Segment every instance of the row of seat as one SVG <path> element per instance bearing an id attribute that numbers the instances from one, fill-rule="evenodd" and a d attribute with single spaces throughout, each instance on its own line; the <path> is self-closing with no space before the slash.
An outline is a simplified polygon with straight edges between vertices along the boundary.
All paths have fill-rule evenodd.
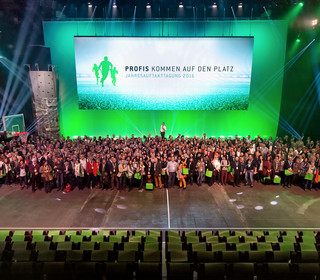
<path id="1" fill-rule="evenodd" d="M 11 261 L 17 262 L 32 261 L 48 262 L 49 261 L 80 261 L 125 262 L 162 262 L 162 251 L 156 250 L 145 251 L 129 250 L 118 251 L 108 250 L 51 250 L 47 249 L 37 250 L 29 250 L 17 249 L 15 250 L 3 250 L 1 253 L 1 260 L 10 262 Z M 292 262 L 320 262 L 319 252 L 305 251 L 306 252 L 274 251 L 216 251 L 212 252 L 204 251 L 196 251 L 192 252 L 186 251 L 166 251 L 166 262 L 173 262 L 205 263 L 216 262 Z"/>
<path id="2" fill-rule="evenodd" d="M 3 250 L 1 256 L 1 260 L 8 262 L 24 262 L 28 261 L 43 262 L 55 262 L 59 261 L 76 262 L 90 261 L 97 262 L 126 262 L 130 263 L 141 262 L 162 262 L 162 251 L 147 251 L 141 252 L 133 250 L 118 251 L 100 250 L 91 251 L 89 250 L 41 250 L 37 251 L 33 250 Z"/>
<path id="3" fill-rule="evenodd" d="M 139 263 L 135 264 L 115 263 L 97 263 L 93 262 L 71 263 L 60 262 L 52 263 L 36 263 L 32 262 L 18 263 L 0 263 L 0 278 L 6 280 L 25 279 L 40 280 L 44 279 L 48 280 L 55 279 L 67 280 L 74 279 L 80 280 L 85 279 L 109 279 L 138 280 L 153 279 L 158 280 L 162 279 L 161 263 Z M 279 279 L 283 280 L 318 279 L 320 275 L 320 268 L 318 263 L 302 263 L 298 264 L 278 263 L 257 264 L 253 263 L 235 263 L 231 264 L 230 263 L 206 263 L 196 266 L 185 263 L 167 263 L 167 280 L 174 280 L 180 279 L 189 280 L 193 280 L 196 272 L 197 279 L 202 280 L 212 279 L 231 280 L 247 280 L 251 279 L 266 280 L 274 280 Z"/>
<path id="4" fill-rule="evenodd" d="M 291 242 L 304 243 L 309 242 L 314 243 L 316 242 L 315 238 L 312 238 L 300 236 L 278 236 L 280 237 L 274 236 L 233 236 L 229 237 L 221 236 L 187 236 L 181 237 L 171 236 L 166 237 L 166 241 L 180 241 L 188 243 L 197 243 L 201 242 L 216 243 L 234 243 L 257 242 L 277 242 L 286 243 Z"/>
<path id="5" fill-rule="evenodd" d="M 48 236 L 52 236 L 63 235 L 70 236 L 74 235 L 91 236 L 99 235 L 106 236 L 121 236 L 119 237 L 126 236 L 162 236 L 162 230 L 0 230 L 0 237 L 7 236 L 26 236 L 30 235 L 37 236 L 41 235 Z"/>
<path id="6" fill-rule="evenodd" d="M 314 252 L 308 251 L 304 252 L 274 251 L 225 251 L 209 252 L 199 251 L 195 252 L 177 251 L 170 251 L 166 252 L 166 262 L 193 263 L 197 264 L 202 263 L 227 262 L 230 263 L 244 262 L 263 263 L 273 262 L 302 263 L 320 263 L 320 258 L 318 252 Z"/>
<path id="7" fill-rule="evenodd" d="M 64 235 L 70 236 L 75 235 L 89 236 L 96 235 L 111 236 L 109 235 L 118 236 L 162 236 L 163 234 L 166 236 L 178 236 L 182 237 L 187 236 L 207 236 L 205 237 L 212 236 L 228 237 L 235 236 L 278 236 L 295 236 L 316 237 L 320 235 L 320 231 L 306 230 L 286 230 L 288 231 L 280 230 L 192 230 L 188 231 L 182 230 L 101 230 L 103 229 L 95 230 L 47 230 L 0 230 L 0 237 L 4 236 L 25 235 L 43 235 L 47 236 Z"/>
<path id="8" fill-rule="evenodd" d="M 285 243 L 271 242 L 259 243 L 255 242 L 245 243 L 206 243 L 202 242 L 202 243 L 166 242 L 166 250 L 169 251 L 173 250 L 192 251 L 253 251 L 294 251 L 298 252 L 303 251 L 313 251 L 320 252 L 320 244 L 316 243 Z"/>
<path id="9" fill-rule="evenodd" d="M 112 251 L 125 250 L 133 250 L 140 251 L 151 250 L 156 251 L 162 249 L 161 243 L 157 242 L 142 243 L 138 242 L 126 242 L 122 243 L 104 242 L 33 242 L 0 242 L 0 251 L 4 250 L 14 250 L 18 249 L 33 250 L 108 250 Z"/>
<path id="10" fill-rule="evenodd" d="M 320 231 L 306 230 L 302 230 L 304 231 L 298 230 L 193 230 L 189 231 L 181 230 L 172 230 L 170 231 L 165 231 L 165 236 L 178 236 L 182 237 L 187 236 L 216 236 L 224 237 L 239 236 L 252 236 L 256 237 L 261 236 L 293 236 L 316 237 L 320 235 Z"/>
<path id="11" fill-rule="evenodd" d="M 86 279 L 99 280 L 105 279 L 112 280 L 117 280 L 121 279 L 126 280 L 144 280 L 151 279 L 160 280 L 162 277 L 162 269 L 160 263 L 139 263 L 135 264 L 121 263 L 85 262 L 74 263 L 62 262 L 45 262 L 41 263 L 29 262 L 14 262 L 10 263 L 4 262 L 0 262 L 0 279 L 5 280 L 49 280 L 53 279 L 66 280 L 70 280 L 74 279 L 79 280 L 88 280 Z"/>
<path id="12" fill-rule="evenodd" d="M 162 249 L 162 242 L 123 242 L 119 243 L 115 242 L 90 242 L 86 241 L 82 242 L 34 242 L 28 241 L 14 242 L 4 241 L 0 243 L 0 251 L 5 250 L 3 249 L 10 250 L 22 249 L 31 250 L 108 250 L 112 251 L 125 250 L 131 250 L 140 251 L 151 250 L 156 251 Z M 320 243 L 288 243 L 268 242 L 258 243 L 260 242 L 240 243 L 207 243 L 203 242 L 197 243 L 188 243 L 178 241 L 180 242 L 166 242 L 165 245 L 166 251 L 170 251 L 174 250 L 179 251 L 294 251 L 298 252 L 303 251 L 309 251 L 320 252 Z"/>

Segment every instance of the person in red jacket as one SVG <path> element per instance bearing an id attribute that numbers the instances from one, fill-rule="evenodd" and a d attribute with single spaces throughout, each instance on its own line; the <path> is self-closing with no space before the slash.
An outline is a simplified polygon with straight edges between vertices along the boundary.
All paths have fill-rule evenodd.
<path id="1" fill-rule="evenodd" d="M 91 183 L 93 187 L 94 181 L 93 168 L 94 164 L 93 159 L 94 158 L 90 157 L 86 164 L 87 181 L 87 185 L 89 189 L 90 185 Z"/>
<path id="2" fill-rule="evenodd" d="M 95 186 L 99 181 L 98 170 L 99 172 L 99 162 L 94 159 L 93 158 L 93 163 L 92 167 L 93 173 L 93 178 L 92 187 L 96 187 Z"/>

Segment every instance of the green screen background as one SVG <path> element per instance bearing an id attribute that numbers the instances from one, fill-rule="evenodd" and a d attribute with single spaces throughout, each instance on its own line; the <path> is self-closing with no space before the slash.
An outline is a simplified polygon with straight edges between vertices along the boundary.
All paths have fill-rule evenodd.
<path id="1" fill-rule="evenodd" d="M 287 21 L 266 21 L 257 21 L 134 21 L 53 21 L 43 22 L 45 45 L 51 49 L 52 64 L 57 66 L 56 71 L 59 77 L 58 98 L 59 121 L 61 134 L 65 136 L 104 136 L 113 134 L 125 136 L 133 134 L 140 136 L 149 134 L 154 135 L 159 134 L 160 125 L 164 121 L 167 127 L 167 136 L 180 134 L 188 136 L 201 135 L 206 132 L 208 136 L 227 136 L 236 134 L 241 136 L 252 135 L 270 136 L 275 137 L 277 133 L 283 82 L 283 70 L 286 49 Z M 74 43 L 74 36 L 170 36 L 174 37 L 237 36 L 254 36 L 252 79 L 248 110 L 238 111 L 159 111 L 133 111 L 79 110 L 77 92 L 75 66 Z"/>

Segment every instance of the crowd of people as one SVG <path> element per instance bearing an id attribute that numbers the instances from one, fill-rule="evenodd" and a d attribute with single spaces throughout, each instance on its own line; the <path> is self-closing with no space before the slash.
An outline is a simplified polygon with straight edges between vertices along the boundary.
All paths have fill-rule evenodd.
<path id="1" fill-rule="evenodd" d="M 47 193 L 55 189 L 68 192 L 77 189 L 82 190 L 86 188 L 117 189 L 121 191 L 134 188 L 142 189 L 148 184 L 156 188 L 170 188 L 176 186 L 181 189 L 208 184 L 209 186 L 230 184 L 236 187 L 243 185 L 253 186 L 258 181 L 267 185 L 272 184 L 278 184 L 284 187 L 298 186 L 305 189 L 319 188 L 320 146 L 319 140 L 315 142 L 310 139 L 298 139 L 291 137 L 263 139 L 259 136 L 254 139 L 250 137 L 208 138 L 204 133 L 202 137 L 186 137 L 179 135 L 174 138 L 170 136 L 166 139 L 163 132 L 162 137 L 150 135 L 140 138 L 134 136 L 128 137 L 87 137 L 72 139 L 63 137 L 59 140 L 51 139 L 43 139 L 34 135 L 30 135 L 26 143 L 18 139 L 0 143 L 0 185 L 20 184 L 22 190 L 31 187 L 32 193 L 43 188 Z"/>

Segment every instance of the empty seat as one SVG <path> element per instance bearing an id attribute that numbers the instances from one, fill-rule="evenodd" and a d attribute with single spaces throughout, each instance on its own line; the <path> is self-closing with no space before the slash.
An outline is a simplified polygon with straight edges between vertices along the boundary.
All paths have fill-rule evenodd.
<path id="1" fill-rule="evenodd" d="M 97 279 L 101 279 L 99 273 L 96 268 L 96 263 L 94 262 L 80 262 L 74 264 L 74 271 L 75 279 L 80 280 L 84 280 L 91 279 L 95 280 Z"/>
<path id="2" fill-rule="evenodd" d="M 82 230 L 81 233 L 82 236 L 91 236 L 92 234 L 92 230 Z"/>
<path id="3" fill-rule="evenodd" d="M 190 249 L 195 252 L 196 251 L 207 251 L 208 247 L 207 249 L 207 244 L 205 243 L 196 243 L 198 244 L 194 243 L 196 244 L 191 244 L 192 246 L 191 245 Z"/>
<path id="4" fill-rule="evenodd" d="M 4 279 L 17 280 L 23 279 L 28 280 L 38 280 L 43 279 L 42 266 L 42 264 L 30 262 L 12 262 L 14 263 L 10 263 L 10 268 L 9 277 L 4 277 L 0 279 Z"/>
<path id="5" fill-rule="evenodd" d="M 228 274 L 227 279 L 233 280 L 242 280 L 253 279 L 255 273 L 254 268 L 254 264 L 252 263 L 234 263 L 228 267 L 227 276 Z"/>
<path id="6" fill-rule="evenodd" d="M 161 241 L 159 239 L 161 238 L 158 236 L 146 236 L 145 239 L 145 243 L 153 243 Z"/>
<path id="7" fill-rule="evenodd" d="M 162 231 L 158 230 L 149 230 L 147 233 L 147 235 L 151 236 L 155 236 L 159 237 L 162 236 Z"/>
<path id="8" fill-rule="evenodd" d="M 169 242 L 167 242 L 166 245 L 166 250 L 169 251 L 176 251 L 180 250 L 182 251 L 186 249 L 185 246 L 185 244 L 180 242 L 175 243 Z"/>
<path id="9" fill-rule="evenodd" d="M 168 262 L 177 262 L 181 263 L 184 262 L 188 262 L 189 260 L 188 256 L 188 252 L 186 251 L 169 251 L 171 252 L 167 252 L 167 258 Z"/>
<path id="10" fill-rule="evenodd" d="M 26 250 L 21 249 L 23 250 L 15 250 L 13 254 L 12 261 L 17 262 L 25 262 L 32 261 L 32 255 L 35 256 L 35 252 L 30 250 Z"/>
<path id="11" fill-rule="evenodd" d="M 290 265 L 287 263 L 267 263 L 269 264 L 265 267 L 267 268 L 261 275 L 260 279 L 271 280 L 287 280 L 292 279 L 293 274 L 291 272 Z"/>
<path id="12" fill-rule="evenodd" d="M 131 264 L 123 263 L 107 263 L 106 266 L 105 273 L 106 279 L 111 280 L 120 280 L 118 279 L 127 280 L 132 280 L 133 278 L 133 268 Z"/>
<path id="13" fill-rule="evenodd" d="M 73 243 L 71 242 L 58 242 L 57 245 L 56 250 L 63 250 L 67 251 L 68 250 L 72 250 L 72 247 Z"/>
<path id="14" fill-rule="evenodd" d="M 66 240 L 66 236 L 64 235 L 53 235 L 52 240 L 54 242 L 65 242 Z"/>
<path id="15" fill-rule="evenodd" d="M 226 267 L 225 263 L 204 263 L 206 264 L 202 264 L 199 268 L 198 275 L 198 279 L 201 280 L 225 280 L 226 271 Z"/>
<path id="16" fill-rule="evenodd" d="M 83 240 L 83 236 L 81 235 L 71 235 L 70 240 L 70 242 L 77 242 L 75 243 L 79 242 L 82 242 Z"/>
<path id="17" fill-rule="evenodd" d="M 137 268 L 136 276 L 136 280 L 151 280 L 149 279 L 161 280 L 162 278 L 161 263 L 138 263 Z"/>
<path id="18" fill-rule="evenodd" d="M 226 243 L 219 243 L 215 244 L 211 244 L 211 250 L 214 251 L 226 251 Z"/>
<path id="19" fill-rule="evenodd" d="M 66 261 L 69 262 L 79 262 L 83 261 L 83 251 L 81 250 L 69 250 L 71 251 L 66 251 Z"/>
<path id="20" fill-rule="evenodd" d="M 139 251 L 140 249 L 140 243 L 136 242 L 127 242 L 119 244 L 119 250 L 130 250 Z"/>
<path id="21" fill-rule="evenodd" d="M 108 240 L 108 242 L 113 243 L 121 243 L 122 241 L 122 236 L 109 235 Z"/>
<path id="22" fill-rule="evenodd" d="M 137 261 L 137 255 L 136 251 L 132 250 L 128 250 L 124 251 L 120 251 L 118 252 L 118 256 L 117 261 L 120 262 L 128 262 L 132 263 Z"/>
<path id="23" fill-rule="evenodd" d="M 289 251 L 274 251 L 273 253 L 273 257 L 272 261 L 275 262 L 283 262 L 281 263 L 289 262 L 291 259 L 291 252 Z"/>
<path id="24" fill-rule="evenodd" d="M 109 236 L 110 235 L 110 231 L 108 230 L 99 230 L 98 235 L 101 236 Z M 92 236 L 94 236 L 93 234 Z"/>
<path id="25" fill-rule="evenodd" d="M 91 252 L 91 261 L 100 262 L 107 262 L 112 261 L 114 260 L 113 255 L 110 251 L 106 250 L 95 250 Z"/>
<path id="26" fill-rule="evenodd" d="M 174 237 L 180 237 L 180 235 L 179 231 L 166 231 L 166 236 L 168 236 L 171 237 L 169 236 Z"/>
<path id="27" fill-rule="evenodd" d="M 213 252 L 209 251 L 207 252 L 201 251 L 197 251 L 199 252 L 195 252 L 194 257 L 196 262 L 199 263 L 211 263 L 215 261 Z"/>
<path id="28" fill-rule="evenodd" d="M 90 251 L 95 249 L 95 243 L 93 242 L 81 242 L 80 245 L 80 249 L 83 250 L 90 250 Z"/>
<path id="29" fill-rule="evenodd" d="M 90 242 L 104 242 L 104 236 L 102 235 L 92 235 L 90 240 L 92 241 Z"/>
<path id="30" fill-rule="evenodd" d="M 138 243 L 142 242 L 142 236 L 129 236 L 128 242 L 138 242 Z"/>
<path id="31" fill-rule="evenodd" d="M 137 237 L 140 236 L 141 237 L 142 236 L 146 236 L 147 235 L 146 231 L 140 230 L 136 230 L 132 232 L 132 235 Z"/>
<path id="32" fill-rule="evenodd" d="M 152 250 L 153 251 L 157 250 L 161 250 L 161 246 L 159 245 L 162 243 L 156 242 L 154 243 L 144 243 L 143 246 L 143 250 L 146 251 Z"/>
<path id="33" fill-rule="evenodd" d="M 315 279 L 319 279 L 320 275 L 319 263 L 299 263 L 298 266 L 298 271 L 296 277 L 296 279 L 303 279 L 307 280 L 308 279 L 312 280 Z"/>
<path id="34" fill-rule="evenodd" d="M 65 233 L 66 236 L 71 236 L 75 235 L 73 236 L 79 235 L 81 235 L 77 233 L 80 233 L 75 230 L 67 230 Z"/>
<path id="35" fill-rule="evenodd" d="M 313 243 L 303 242 L 304 243 L 299 243 L 297 247 L 300 248 L 301 251 L 317 251 L 317 249 L 315 245 L 314 240 Z"/>
<path id="36" fill-rule="evenodd" d="M 319 253 L 316 251 L 303 251 L 300 253 L 300 257 L 298 259 L 299 262 L 308 263 L 316 263 L 320 261 L 319 257 Z"/>
<path id="37" fill-rule="evenodd" d="M 162 260 L 162 252 L 160 251 L 145 251 L 143 252 L 142 253 L 142 257 L 141 261 L 144 262 L 161 262 Z"/>
<path id="38" fill-rule="evenodd" d="M 55 260 L 56 251 L 52 250 L 41 250 L 40 252 L 39 250 L 37 257 L 37 261 L 42 262 L 54 262 Z"/>
<path id="39" fill-rule="evenodd" d="M 23 242 L 13 242 L 11 248 L 11 250 L 25 250 L 30 249 L 31 242 L 30 244 L 30 242 L 26 242 L 22 241 Z"/>
<path id="40" fill-rule="evenodd" d="M 249 259 L 248 257 L 249 262 L 256 263 L 262 263 L 268 261 L 267 255 L 265 251 L 252 251 L 248 252 L 249 254 Z"/>
<path id="41" fill-rule="evenodd" d="M 191 231 L 184 231 L 182 232 L 182 236 L 187 236 L 185 237 L 192 236 L 190 237 L 197 236 L 198 236 L 198 232 L 193 230 Z"/>
<path id="42" fill-rule="evenodd" d="M 184 279 L 185 280 L 193 280 L 193 272 L 192 265 L 187 263 L 167 263 L 167 279 L 170 280 Z"/>
<path id="43" fill-rule="evenodd" d="M 240 258 L 239 252 L 235 251 L 225 251 L 223 252 L 222 253 L 222 261 L 225 262 L 239 262 L 239 258 Z"/>
<path id="44" fill-rule="evenodd" d="M 109 242 L 101 242 L 99 245 L 99 250 L 106 250 L 110 251 L 114 250 L 115 246 L 115 243 Z"/>
<path id="45" fill-rule="evenodd" d="M 44 271 L 43 271 L 45 279 L 51 280 L 52 279 L 57 279 L 68 280 L 72 279 L 73 275 L 73 270 L 71 264 L 70 264 L 63 262 L 46 262 L 48 263 L 44 263 Z"/>
<path id="46" fill-rule="evenodd" d="M 45 250 L 49 250 L 54 248 L 55 250 L 55 244 L 51 242 L 45 241 L 47 242 L 37 242 L 35 245 L 35 250 L 40 250 L 38 251 Z"/>

